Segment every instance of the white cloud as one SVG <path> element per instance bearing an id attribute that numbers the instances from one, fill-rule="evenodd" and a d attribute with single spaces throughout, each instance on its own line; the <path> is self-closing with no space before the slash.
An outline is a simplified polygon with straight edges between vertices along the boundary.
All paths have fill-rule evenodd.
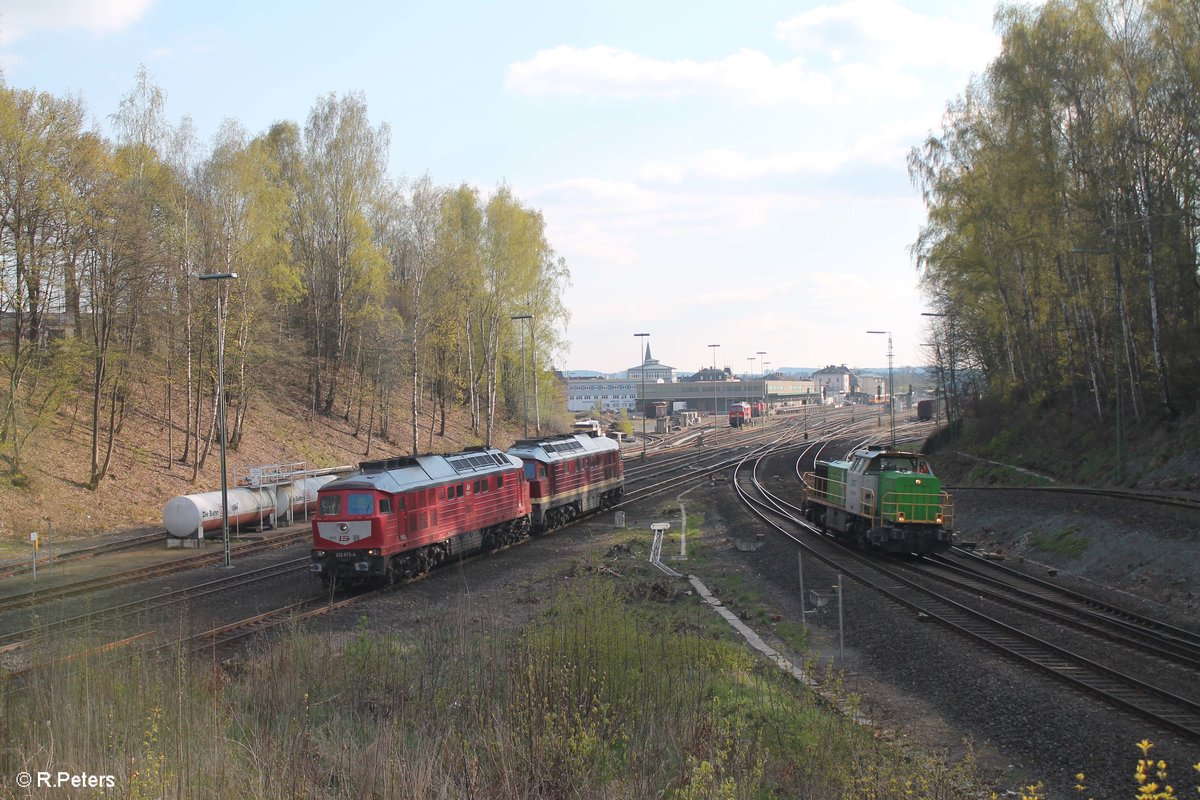
<path id="1" fill-rule="evenodd" d="M 915 117 L 908 120 L 898 120 L 879 124 L 878 128 L 851 142 L 815 149 L 756 154 L 725 148 L 712 149 L 669 161 L 657 160 L 647 162 L 639 169 L 643 180 L 667 184 L 678 184 L 690 177 L 707 178 L 729 181 L 742 181 L 774 176 L 799 175 L 831 175 L 849 166 L 862 165 L 891 167 L 903 163 L 909 149 L 936 121 L 936 117 Z"/>
<path id="2" fill-rule="evenodd" d="M 98 36 L 121 31 L 140 19 L 154 0 L 8 0 L 0 9 L 0 43 L 9 43 L 41 31 L 57 31 L 80 28 Z"/>
<path id="3" fill-rule="evenodd" d="M 999 51 L 999 37 L 977 27 L 942 16 L 927 16 L 908 9 L 893 0 L 847 0 L 838 4 L 818 7 L 779 24 L 776 29 L 778 37 L 804 53 L 821 53 L 837 63 L 932 67 L 979 68 L 981 57 L 991 58 Z"/>
<path id="4" fill-rule="evenodd" d="M 787 104 L 845 105 L 875 98 L 912 98 L 920 93 L 924 81 L 912 71 L 931 68 L 980 69 L 999 51 L 999 38 L 975 25 L 942 16 L 926 16 L 905 8 L 893 0 L 847 0 L 839 4 L 822 6 L 776 25 L 777 38 L 799 51 L 793 59 L 777 61 L 759 50 L 744 48 L 722 58 L 705 61 L 683 59 L 667 61 L 601 44 L 585 48 L 562 45 L 537 52 L 532 58 L 509 65 L 505 83 L 507 90 L 528 95 L 555 95 L 632 98 L 673 98 L 703 93 L 722 94 L 736 101 L 759 106 Z"/>
<path id="5" fill-rule="evenodd" d="M 797 60 L 776 64 L 766 55 L 756 50 L 744 49 L 716 61 L 677 60 L 665 61 L 606 46 L 583 48 L 560 46 L 539 52 L 531 59 L 509 65 L 505 86 L 511 91 L 531 95 L 547 94 L 609 96 L 625 99 L 641 97 L 675 97 L 709 91 L 718 91 L 756 105 L 769 105 L 793 101 L 824 103 L 834 100 L 833 86 L 828 77 L 808 70 Z"/>

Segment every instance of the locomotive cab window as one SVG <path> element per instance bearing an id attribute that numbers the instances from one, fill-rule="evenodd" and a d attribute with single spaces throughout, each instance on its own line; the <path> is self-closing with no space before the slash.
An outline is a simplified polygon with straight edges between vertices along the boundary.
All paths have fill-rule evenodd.
<path id="1" fill-rule="evenodd" d="M 392 501 L 390 497 L 384 497 L 379 499 L 379 514 L 392 514 Z"/>
<path id="2" fill-rule="evenodd" d="M 374 504 L 372 495 L 367 493 L 352 493 L 347 496 L 347 514 L 368 515 L 372 513 Z"/>
<path id="3" fill-rule="evenodd" d="M 526 461 L 523 468 L 526 479 L 532 481 L 535 479 L 538 465 L 531 461 Z M 544 475 L 544 469 L 543 471 L 543 477 Z"/>
<path id="4" fill-rule="evenodd" d="M 504 477 L 503 475 L 498 475 L 496 482 L 496 488 L 498 489 L 503 487 Z"/>
<path id="5" fill-rule="evenodd" d="M 319 504 L 319 515 L 324 516 L 330 516 L 339 514 L 341 506 L 341 495 L 337 494 L 328 494 L 320 497 Z"/>

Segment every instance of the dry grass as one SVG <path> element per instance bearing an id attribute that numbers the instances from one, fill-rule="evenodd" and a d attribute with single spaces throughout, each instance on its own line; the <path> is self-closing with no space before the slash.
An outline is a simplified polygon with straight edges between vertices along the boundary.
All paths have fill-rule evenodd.
<path id="1" fill-rule="evenodd" d="M 666 601 L 637 596 L 644 574 L 579 579 L 553 599 L 545 613 L 522 631 L 505 632 L 484 618 L 474 623 L 467 607 L 442 609 L 438 623 L 380 637 L 363 628 L 339 646 L 333 636 L 294 631 L 232 671 L 176 653 L 110 661 L 78 659 L 39 675 L 21 692 L 0 692 L 0 775 L 35 770 L 113 774 L 117 797 L 342 798 L 666 798 L 673 800 L 860 797 L 882 800 L 963 798 L 969 770 L 902 756 L 839 714 L 829 712 L 799 685 L 731 641 L 704 633 L 700 620 L 712 612 L 693 596 Z M 691 620 L 676 633 L 662 624 L 663 615 Z"/>
<path id="2" fill-rule="evenodd" d="M 23 480 L 14 485 L 0 461 L 0 559 L 26 554 L 29 531 L 45 532 L 49 523 L 55 545 L 99 534 L 160 525 L 163 504 L 175 495 L 214 490 L 219 486 L 219 461 L 215 445 L 196 482 L 191 482 L 192 465 L 170 462 L 164 406 L 164 381 L 150 383 L 131 399 L 132 408 L 118 438 L 109 473 L 94 492 L 86 488 L 90 462 L 89 411 L 85 396 L 66 406 L 48 427 L 35 432 L 23 455 Z M 302 461 L 315 468 L 355 463 L 366 457 L 366 439 L 353 436 L 353 416 L 349 423 L 338 417 L 309 420 L 301 386 L 272 383 L 273 390 L 259 389 L 251 402 L 242 443 L 228 455 L 230 477 L 255 465 Z M 429 436 L 429 417 L 422 420 L 421 451 L 449 452 L 482 442 L 471 433 L 466 409 L 451 409 L 445 437 Z M 376 437 L 371 444 L 371 457 L 407 452 L 410 433 L 408 417 L 393 420 L 391 443 Z M 183 436 L 179 429 L 185 418 L 182 398 L 178 398 L 174 414 L 173 446 L 176 457 L 182 452 Z M 515 427 L 499 426 L 494 442 L 505 447 L 515 439 Z"/>

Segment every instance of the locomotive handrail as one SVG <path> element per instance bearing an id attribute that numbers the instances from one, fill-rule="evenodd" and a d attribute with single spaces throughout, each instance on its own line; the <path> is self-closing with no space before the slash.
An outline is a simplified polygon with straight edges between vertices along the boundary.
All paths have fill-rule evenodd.
<path id="1" fill-rule="evenodd" d="M 868 487 L 860 487 L 860 504 L 863 515 L 870 518 L 872 522 L 878 524 L 882 522 L 882 514 L 877 520 L 875 512 L 875 502 L 874 491 Z"/>
<path id="2" fill-rule="evenodd" d="M 921 492 L 899 492 L 893 491 L 885 494 L 880 505 L 881 515 L 888 515 L 897 522 L 908 523 L 939 523 L 950 528 L 948 521 L 953 519 L 953 501 L 947 493 L 941 492 L 937 498 Z M 905 520 L 904 515 L 908 512 L 904 509 L 911 509 L 914 518 Z"/>

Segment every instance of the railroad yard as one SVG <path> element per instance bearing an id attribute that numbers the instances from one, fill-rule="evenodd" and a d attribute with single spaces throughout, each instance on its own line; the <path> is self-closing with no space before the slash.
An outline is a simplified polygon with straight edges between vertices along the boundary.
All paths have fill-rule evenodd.
<path id="1" fill-rule="evenodd" d="M 1129 499 L 955 488 L 958 539 L 976 548 L 923 559 L 884 559 L 845 549 L 801 520 L 801 478 L 821 447 L 843 451 L 882 435 L 875 419 L 837 412 L 808 420 L 780 416 L 736 430 L 721 427 L 653 439 L 643 463 L 639 444 L 627 448 L 623 527 L 612 510 L 491 554 L 448 565 L 407 584 L 378 591 L 327 592 L 307 573 L 311 538 L 306 526 L 244 535 L 233 551 L 234 570 L 221 568 L 219 548 L 169 552 L 158 538 L 42 568 L 36 582 L 14 562 L 0 576 L 0 653 L 10 693 L 74 663 L 128 658 L 181 643 L 220 673 L 236 674 L 268 651 L 278 631 L 305 630 L 336 647 L 351 647 L 364 636 L 431 638 L 450 627 L 468 636 L 521 631 L 548 611 L 559 589 L 606 579 L 683 614 L 689 627 L 717 619 L 684 581 L 648 567 L 651 523 L 670 522 L 664 560 L 680 550 L 676 534 L 688 518 L 688 561 L 667 562 L 681 573 L 695 575 L 746 624 L 821 684 L 823 695 L 838 702 L 852 697 L 871 732 L 905 752 L 938 754 L 952 764 L 974 758 L 985 790 L 1002 792 L 1043 780 L 1051 797 L 1070 797 L 1080 771 L 1093 798 L 1132 796 L 1130 776 L 1143 739 L 1183 777 L 1200 752 L 1200 626 L 1194 621 L 1200 577 L 1193 561 L 1172 548 L 1195 547 L 1197 508 Z M 897 433 L 918 448 L 933 426 L 906 422 Z M 1044 544 L 1063 530 L 1091 544 L 1076 551 Z M 834 585 L 843 577 L 842 629 Z M 806 597 L 799 590 L 798 565 L 803 558 Z M 1060 588 L 1093 598 L 1059 596 Z M 1028 586 L 1022 574 L 1044 582 Z"/>

